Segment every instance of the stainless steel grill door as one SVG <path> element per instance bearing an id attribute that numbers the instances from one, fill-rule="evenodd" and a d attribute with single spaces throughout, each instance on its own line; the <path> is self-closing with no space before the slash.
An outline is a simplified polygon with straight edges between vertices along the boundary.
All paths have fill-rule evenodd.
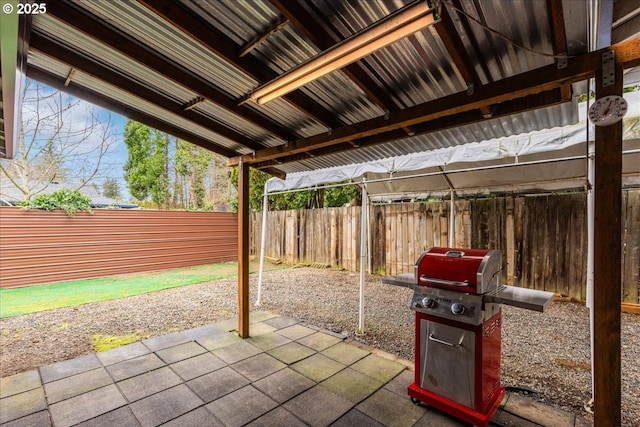
<path id="1" fill-rule="evenodd" d="M 475 332 L 422 319 L 420 323 L 420 387 L 473 409 L 474 407 Z"/>

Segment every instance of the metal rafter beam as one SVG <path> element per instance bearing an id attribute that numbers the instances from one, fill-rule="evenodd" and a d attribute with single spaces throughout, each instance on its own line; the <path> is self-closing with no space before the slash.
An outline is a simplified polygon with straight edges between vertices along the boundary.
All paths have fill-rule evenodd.
<path id="1" fill-rule="evenodd" d="M 188 131 L 180 129 L 165 121 L 149 115 L 143 112 L 134 109 L 130 106 L 115 100 L 106 98 L 105 95 L 94 91 L 71 84 L 70 86 L 64 86 L 65 78 L 56 76 L 32 66 L 30 66 L 27 71 L 28 77 L 84 100 L 129 118 L 145 124 L 154 128 L 190 142 L 226 157 L 230 157 L 237 154 L 233 151 L 213 144 L 210 141 Z"/>
<path id="2" fill-rule="evenodd" d="M 446 9 L 442 9 L 441 21 L 435 24 L 435 28 L 439 36 L 443 42 L 453 62 L 468 86 L 478 87 L 482 85 L 481 80 L 474 68 L 470 57 L 459 35 L 455 30 L 455 26 L 451 17 Z M 481 113 L 486 117 L 491 116 L 491 110 L 490 106 L 481 107 Z"/>
<path id="3" fill-rule="evenodd" d="M 567 54 L 567 45 L 563 10 L 562 5 L 562 0 L 547 0 L 547 8 L 549 9 L 550 13 L 552 36 L 553 50 L 555 55 Z M 570 84 L 562 87 L 563 97 L 565 101 L 570 101 L 572 93 Z M 558 64 L 559 59 L 555 60 Z"/>
<path id="4" fill-rule="evenodd" d="M 492 118 L 499 118 L 559 104 L 563 102 L 560 89 L 550 91 L 500 103 L 492 107 Z M 340 152 L 344 152 L 403 139 L 407 137 L 404 130 L 399 129 L 355 140 L 351 142 L 344 142 L 336 145 L 315 150 L 309 152 L 315 157 Z M 468 125 L 485 121 L 484 115 L 476 110 L 473 110 L 446 117 L 442 119 L 418 124 L 413 127 L 416 136 Z M 278 159 L 280 163 L 288 163 L 306 158 L 307 152 Z M 252 164 L 253 167 L 260 169 L 275 165 L 273 160 Z"/>
<path id="5" fill-rule="evenodd" d="M 565 68 L 560 69 L 554 64 L 523 73 L 477 88 L 472 95 L 467 95 L 466 91 L 458 93 L 389 114 L 388 118 L 380 117 L 335 129 L 329 134 L 322 134 L 292 142 L 287 145 L 261 150 L 252 155 L 243 156 L 243 160 L 250 163 L 257 163 L 331 146 L 350 140 L 358 139 L 422 123 L 491 105 L 559 88 L 565 85 L 585 80 L 591 77 L 600 66 L 602 52 L 615 49 L 617 59 L 626 69 L 640 64 L 640 37 L 604 49 L 571 58 Z M 240 158 L 229 159 L 228 165 L 237 165 Z"/>
<path id="6" fill-rule="evenodd" d="M 335 40 L 333 36 L 326 31 L 300 4 L 291 1 L 279 0 L 269 0 L 289 22 L 293 25 L 318 48 L 323 51 L 332 47 L 340 40 Z M 380 108 L 391 111 L 395 111 L 399 109 L 397 105 L 389 95 L 387 91 L 383 90 L 365 70 L 360 64 L 356 62 L 347 66 L 341 70 L 364 92 L 371 101 L 377 104 Z"/>
<path id="7" fill-rule="evenodd" d="M 258 35 L 251 40 L 242 47 L 238 56 L 242 57 L 249 53 L 269 38 L 270 36 L 289 24 L 289 22 L 286 18 L 280 17 L 277 21 L 268 27 L 263 33 Z"/>
<path id="8" fill-rule="evenodd" d="M 145 0 L 137 0 L 143 5 L 162 18 L 230 63 L 260 83 L 265 82 L 277 77 L 277 73 L 258 61 L 250 54 L 240 57 L 241 48 L 225 36 L 217 32 L 210 26 L 176 3 L 167 1 Z M 284 97 L 288 102 L 324 125 L 331 127 L 339 127 L 342 123 L 329 112 L 319 105 L 313 102 L 301 92 L 297 91 Z"/>
<path id="9" fill-rule="evenodd" d="M 235 101 L 207 82 L 175 63 L 122 34 L 116 29 L 99 19 L 61 0 L 49 3 L 47 12 L 62 21 L 104 44 L 138 62 L 162 74 L 169 79 L 180 85 L 185 86 L 194 92 L 272 134 L 286 140 L 290 140 L 295 138 L 293 133 L 257 112 L 245 106 L 238 106 Z"/>
<path id="10" fill-rule="evenodd" d="M 0 18 L 0 122 L 0 158 L 12 159 L 15 155 L 21 120 L 21 114 L 23 97 L 21 92 L 25 73 L 27 66 L 28 45 L 31 28 L 31 15 L 19 15 L 15 13 L 1 13 Z M 7 6 L 12 4 L 7 2 Z"/>
<path id="11" fill-rule="evenodd" d="M 471 26 L 471 21 L 460 15 L 460 22 L 463 28 L 467 38 L 473 50 L 477 56 L 482 56 L 477 53 L 479 52 L 483 52 L 475 36 Z M 479 61 L 479 63 L 485 76 L 488 82 L 492 82 L 492 76 L 487 64 L 487 61 Z M 451 0 L 453 5 L 458 9 L 464 10 L 460 0 Z M 459 12 L 455 11 L 453 13 L 459 14 Z"/>
<path id="12" fill-rule="evenodd" d="M 55 55 L 56 59 L 68 64 L 73 69 L 79 69 L 88 74 L 95 76 L 101 80 L 133 95 L 143 99 L 183 118 L 213 131 L 235 142 L 253 150 L 257 150 L 265 147 L 244 135 L 190 109 L 185 109 L 183 105 L 168 97 L 139 83 L 134 79 L 116 72 L 99 62 L 99 60 L 82 55 L 58 42 L 52 40 L 34 31 L 31 40 L 31 48 L 41 52 L 46 55 Z"/>

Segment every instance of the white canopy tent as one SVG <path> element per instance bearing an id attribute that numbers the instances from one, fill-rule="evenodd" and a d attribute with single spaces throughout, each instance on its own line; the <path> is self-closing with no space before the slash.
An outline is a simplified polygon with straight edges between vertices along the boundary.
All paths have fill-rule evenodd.
<path id="1" fill-rule="evenodd" d="M 592 187 L 595 127 L 587 120 L 588 103 L 581 103 L 579 107 L 579 121 L 574 125 L 484 141 L 350 165 L 288 174 L 285 180 L 273 177 L 265 184 L 258 290 L 256 305 L 260 305 L 261 300 L 266 237 L 266 220 L 269 194 L 330 186 L 343 182 L 362 186 L 361 245 L 358 334 L 364 334 L 364 287 L 368 248 L 368 210 L 370 201 L 434 197 L 450 195 L 453 216 L 455 207 L 454 201 L 456 196 L 496 193 L 509 193 L 551 191 L 585 188 L 588 192 L 588 227 L 587 306 L 592 310 L 593 290 L 593 192 Z M 640 90 L 624 94 L 629 108 L 623 122 L 623 188 L 640 187 Z M 593 309 L 590 318 L 593 345 Z M 449 235 L 452 240 L 455 230 L 451 229 Z M 455 221 L 450 221 L 451 228 Z"/>
<path id="2" fill-rule="evenodd" d="M 263 224 L 266 220 L 269 194 L 316 188 L 342 182 L 361 185 L 363 189 L 363 227 L 361 249 L 364 257 L 368 248 L 365 230 L 368 204 L 365 200 L 390 200 L 396 198 L 408 199 L 451 195 L 452 203 L 455 196 L 480 194 L 549 191 L 585 188 L 588 181 L 588 158 L 593 157 L 589 146 L 595 133 L 593 125 L 586 120 L 587 102 L 578 106 L 580 115 L 578 123 L 568 126 L 446 148 L 383 159 L 376 161 L 288 174 L 285 180 L 272 177 L 265 185 L 263 216 Z M 625 188 L 640 187 L 640 90 L 624 94 L 630 108 L 623 122 L 623 184 Z M 260 305 L 266 229 L 262 226 L 262 232 L 257 305 Z M 360 302 L 359 329 L 364 330 L 363 300 Z M 364 258 L 361 263 L 361 298 L 364 279 Z"/>

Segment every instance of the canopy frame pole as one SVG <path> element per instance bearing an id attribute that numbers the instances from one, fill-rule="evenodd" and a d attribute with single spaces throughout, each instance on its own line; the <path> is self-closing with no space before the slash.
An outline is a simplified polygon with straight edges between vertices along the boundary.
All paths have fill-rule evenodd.
<path id="1" fill-rule="evenodd" d="M 249 320 L 250 322 L 249 307 L 249 188 L 250 166 L 244 162 L 242 160 L 238 166 L 238 273 L 238 335 L 242 338 L 248 338 L 250 333 Z"/>
<path id="2" fill-rule="evenodd" d="M 594 211 L 595 190 L 594 186 L 595 178 L 595 140 L 590 140 L 589 133 L 589 120 L 586 121 L 587 165 L 587 181 L 586 185 L 587 201 L 587 256 L 586 299 L 586 306 L 589 310 L 590 342 L 591 364 L 591 381 L 592 397 L 587 406 L 592 407 L 594 400 L 595 392 L 594 335 L 594 304 L 593 300 L 594 296 L 594 226 L 595 222 Z M 589 89 L 594 85 L 593 79 L 590 79 Z M 587 100 L 586 107 L 588 112 L 589 104 L 589 100 Z"/>
<path id="3" fill-rule="evenodd" d="M 456 211 L 455 198 L 455 192 L 453 188 L 450 191 L 450 208 L 449 225 L 449 229 L 448 246 L 452 248 L 455 247 L 455 229 L 456 231 L 455 222 Z"/>
<path id="4" fill-rule="evenodd" d="M 265 255 L 266 239 L 266 228 L 268 208 L 268 194 L 265 186 L 263 198 L 262 228 L 261 229 L 261 245 L 260 249 L 259 270 L 258 282 L 257 299 L 254 306 L 260 306 L 261 302 L 263 275 Z"/>
<path id="5" fill-rule="evenodd" d="M 361 216 L 360 248 L 360 277 L 359 300 L 359 313 L 358 328 L 355 335 L 365 335 L 364 316 L 364 286 L 366 277 L 365 272 L 367 264 L 367 241 L 366 237 L 367 233 L 367 222 L 368 224 L 367 211 L 368 199 L 366 181 L 366 174 L 362 180 Z"/>

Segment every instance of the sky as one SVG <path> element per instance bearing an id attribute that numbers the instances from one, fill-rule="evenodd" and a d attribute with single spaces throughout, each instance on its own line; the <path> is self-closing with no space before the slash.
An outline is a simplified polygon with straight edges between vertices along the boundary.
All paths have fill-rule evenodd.
<path id="1" fill-rule="evenodd" d="M 74 107 L 63 118 L 65 126 L 69 124 L 73 129 L 81 129 L 89 124 L 91 120 L 90 112 L 92 111 L 96 114 L 98 121 L 104 124 L 111 122 L 111 131 L 113 145 L 108 153 L 104 156 L 101 170 L 102 177 L 96 179 L 95 183 L 101 187 L 105 176 L 116 179 L 119 183 L 122 196 L 126 201 L 130 197 L 124 177 L 123 167 L 128 157 L 127 148 L 124 142 L 124 129 L 127 121 L 125 117 L 66 94 L 64 94 L 62 102 L 79 103 Z M 22 111 L 22 121 L 25 128 L 26 140 L 30 140 L 28 136 L 30 124 L 35 122 L 36 109 L 33 103 L 30 104 L 29 99 L 33 99 L 34 95 L 26 94 Z M 99 144 L 98 131 L 95 138 L 89 137 L 83 144 L 89 148 L 92 144 Z M 47 95 L 53 93 L 55 89 L 38 83 L 42 94 Z M 39 114 L 45 114 L 48 107 L 41 104 Z M 93 158 L 89 155 L 86 162 L 94 164 L 97 158 Z M 44 131 L 43 136 L 47 137 Z"/>

